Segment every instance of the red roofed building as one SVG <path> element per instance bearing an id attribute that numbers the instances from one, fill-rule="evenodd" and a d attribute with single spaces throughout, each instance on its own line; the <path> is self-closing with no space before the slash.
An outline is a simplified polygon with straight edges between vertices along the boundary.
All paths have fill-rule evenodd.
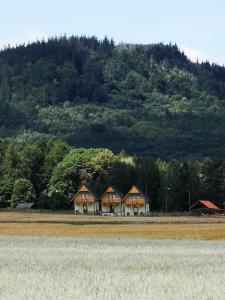
<path id="1" fill-rule="evenodd" d="M 191 210 L 201 213 L 214 213 L 220 211 L 220 210 L 215 204 L 208 200 L 200 200 L 196 202 L 191 206 Z"/>

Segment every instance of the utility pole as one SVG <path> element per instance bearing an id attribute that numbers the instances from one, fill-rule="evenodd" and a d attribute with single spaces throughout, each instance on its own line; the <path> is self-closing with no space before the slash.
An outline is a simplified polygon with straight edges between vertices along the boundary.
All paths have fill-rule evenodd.
<path id="1" fill-rule="evenodd" d="M 189 215 L 191 212 L 191 194 L 189 190 L 188 193 L 188 197 L 189 211 Z"/>
<path id="2" fill-rule="evenodd" d="M 166 216 L 167 214 L 167 207 L 168 197 L 167 188 L 166 190 Z"/>
<path id="3" fill-rule="evenodd" d="M 168 191 L 171 189 L 167 187 L 166 190 L 166 216 L 168 212 Z"/>
<path id="4" fill-rule="evenodd" d="M 147 198 L 148 200 L 147 194 L 148 190 L 147 189 L 147 170 L 146 172 L 145 176 L 146 174 L 145 179 L 145 214 L 146 216 L 146 212 Z"/>

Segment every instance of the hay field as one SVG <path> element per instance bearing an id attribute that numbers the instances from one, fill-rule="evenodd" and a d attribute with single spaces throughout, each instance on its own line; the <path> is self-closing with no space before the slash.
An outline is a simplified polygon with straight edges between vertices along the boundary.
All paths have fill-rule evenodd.
<path id="1" fill-rule="evenodd" d="M 14 211 L 10 212 L 6 211 L 0 211 L 0 223 L 7 222 L 5 223 L 11 222 L 32 223 L 36 222 L 41 223 L 53 223 L 76 224 L 113 224 L 111 223 L 120 224 L 141 223 L 150 224 L 158 223 L 163 224 L 171 224 L 169 223 L 178 224 L 190 224 L 213 223 L 225 223 L 225 216 L 206 216 L 202 217 L 196 216 L 170 216 L 148 217 L 118 217 L 83 215 L 75 215 L 71 210 L 71 213 L 61 213 L 53 212 L 51 213 L 41 212 L 35 211 L 23 212 L 19 212 Z"/>
<path id="2" fill-rule="evenodd" d="M 192 239 L 215 240 L 225 240 L 225 216 L 217 217 L 167 217 L 113 217 L 91 216 L 78 216 L 71 214 L 45 213 L 0 212 L 0 236 L 38 236 L 61 237 L 118 237 L 166 239 L 170 238 L 181 239 Z"/>
<path id="3" fill-rule="evenodd" d="M 76 300 L 82 299 L 93 300 L 119 300 L 127 299 L 132 300 L 141 299 L 199 299 L 224 299 L 225 289 L 224 283 L 225 265 L 225 241 L 192 241 L 162 240 L 132 239 L 116 239 L 62 238 L 0 237 L 0 298 L 6 300 L 44 299 L 53 300 L 59 299 Z"/>
<path id="4" fill-rule="evenodd" d="M 130 238 L 165 239 L 187 239 L 210 240 L 225 240 L 225 224 L 167 224 L 114 224 L 80 225 L 58 224 L 42 224 L 34 223 L 30 224 L 4 223 L 0 225 L 0 236 L 35 236 L 58 237 L 101 237 L 105 238 L 109 237 Z"/>

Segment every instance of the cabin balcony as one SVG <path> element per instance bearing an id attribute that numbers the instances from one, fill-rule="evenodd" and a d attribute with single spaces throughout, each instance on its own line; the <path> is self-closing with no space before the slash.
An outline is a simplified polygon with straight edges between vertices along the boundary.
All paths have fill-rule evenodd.
<path id="1" fill-rule="evenodd" d="M 110 207 L 111 206 L 117 206 L 121 205 L 121 199 L 117 198 L 112 198 L 114 199 L 103 199 L 101 202 L 102 205 Z"/>
<path id="2" fill-rule="evenodd" d="M 77 205 L 81 205 L 79 206 L 86 205 L 92 205 L 96 202 L 95 201 L 94 197 L 85 197 L 87 198 L 81 197 L 77 197 L 74 199 L 74 203 Z"/>
<path id="3" fill-rule="evenodd" d="M 144 199 L 140 199 L 136 200 L 127 199 L 124 201 L 124 205 L 128 207 L 141 207 L 145 206 L 145 201 Z"/>

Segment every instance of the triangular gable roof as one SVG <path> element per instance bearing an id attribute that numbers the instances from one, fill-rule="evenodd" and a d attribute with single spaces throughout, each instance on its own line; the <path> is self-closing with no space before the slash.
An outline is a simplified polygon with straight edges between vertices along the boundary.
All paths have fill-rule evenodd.
<path id="1" fill-rule="evenodd" d="M 72 200 L 81 192 L 88 192 L 92 194 L 96 201 L 98 200 L 98 196 L 97 195 L 91 188 L 92 187 L 90 187 L 86 184 L 82 184 L 82 186 L 78 189 L 77 193 L 73 196 Z"/>
<path id="2" fill-rule="evenodd" d="M 140 188 L 136 186 L 132 186 L 132 187 L 129 192 L 125 195 L 124 199 L 126 199 L 128 195 L 133 194 L 138 194 L 138 193 L 142 195 L 144 199 L 146 199 L 146 195 L 144 193 Z"/>
<path id="3" fill-rule="evenodd" d="M 107 193 L 114 192 L 115 192 L 115 189 L 111 186 L 109 186 L 105 192 Z"/>
<path id="4" fill-rule="evenodd" d="M 31 209 L 34 205 L 34 203 L 26 203 L 25 202 L 17 204 L 18 205 L 14 208 L 17 209 Z"/>
<path id="5" fill-rule="evenodd" d="M 117 188 L 111 185 L 109 186 L 108 187 L 101 197 L 101 199 L 104 197 L 106 193 L 114 193 L 118 195 L 119 195 L 120 198 L 122 198 L 122 196 L 120 192 L 119 192 Z"/>
<path id="6" fill-rule="evenodd" d="M 200 200 L 196 202 L 191 206 L 191 210 L 192 209 L 199 204 L 202 204 L 205 208 L 210 209 L 219 210 L 219 209 L 215 204 L 208 200 Z"/>
<path id="7" fill-rule="evenodd" d="M 139 189 L 135 186 L 132 186 L 132 187 L 129 192 L 129 194 L 132 194 L 141 193 Z"/>
<path id="8" fill-rule="evenodd" d="M 88 192 L 89 190 L 89 189 L 84 183 L 79 190 L 79 192 Z"/>

